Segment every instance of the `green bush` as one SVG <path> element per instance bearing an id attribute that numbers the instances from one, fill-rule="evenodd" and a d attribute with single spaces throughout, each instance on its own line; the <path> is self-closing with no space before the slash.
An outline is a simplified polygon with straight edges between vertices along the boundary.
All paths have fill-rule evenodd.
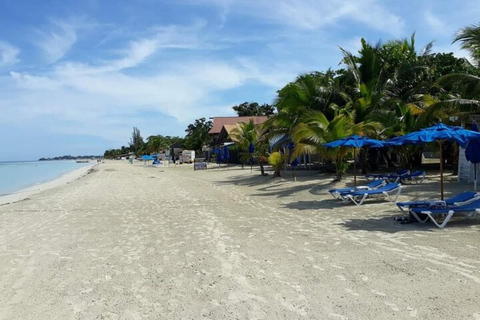
<path id="1" fill-rule="evenodd" d="M 281 172 L 284 168 L 286 160 L 286 155 L 279 152 L 272 152 L 268 158 L 268 162 L 274 169 L 274 177 L 279 177 L 281 176 Z"/>

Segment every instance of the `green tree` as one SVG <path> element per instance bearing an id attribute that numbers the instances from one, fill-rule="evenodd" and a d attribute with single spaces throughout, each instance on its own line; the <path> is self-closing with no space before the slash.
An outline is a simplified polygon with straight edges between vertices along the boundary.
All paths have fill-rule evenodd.
<path id="1" fill-rule="evenodd" d="M 337 176 L 337 180 L 340 180 L 348 167 L 348 165 L 345 161 L 345 157 L 351 152 L 351 148 L 341 148 L 327 149 L 321 146 L 324 143 L 337 140 L 355 134 L 362 134 L 376 129 L 370 124 L 361 123 L 355 124 L 352 115 L 339 115 L 330 121 L 326 117 L 322 112 L 310 110 L 305 113 L 301 120 L 301 122 L 295 129 L 292 134 L 292 138 L 295 144 L 294 151 L 292 157 L 293 158 L 306 153 L 318 153 L 322 154 L 327 158 L 332 160 L 335 164 Z"/>
<path id="2" fill-rule="evenodd" d="M 269 116 L 273 115 L 275 110 L 274 107 L 268 104 L 259 105 L 257 102 L 244 102 L 244 103 L 237 105 L 233 106 L 232 109 L 236 112 L 238 116 Z"/>
<path id="3" fill-rule="evenodd" d="M 153 153 L 157 153 L 169 148 L 170 144 L 168 140 L 164 136 L 160 135 L 152 135 L 154 136 L 150 136 L 147 138 L 147 142 L 145 146 L 145 151 L 150 154 Z"/>
<path id="4" fill-rule="evenodd" d="M 201 119 L 196 119 L 194 123 L 189 125 L 186 130 L 187 134 L 185 137 L 185 141 L 184 144 L 187 149 L 194 150 L 198 152 L 202 152 L 202 147 L 209 144 L 211 142 L 211 138 L 208 133 L 213 125 L 212 121 L 208 121 L 204 118 L 199 118 Z"/>
<path id="5" fill-rule="evenodd" d="M 478 23 L 464 28 L 459 31 L 455 38 L 453 42 L 461 42 L 461 48 L 469 51 L 472 58 L 475 64 L 480 67 L 480 23 Z"/>
<path id="6" fill-rule="evenodd" d="M 253 120 L 251 119 L 247 122 L 238 123 L 236 128 L 232 130 L 229 136 L 237 145 L 241 151 L 241 159 L 243 163 L 257 159 L 260 165 L 261 175 L 264 175 L 264 164 L 268 158 L 268 140 L 266 136 L 261 134 L 259 126 L 255 125 Z M 251 145 L 254 147 L 254 152 L 250 154 L 249 149 Z"/>
<path id="7" fill-rule="evenodd" d="M 134 127 L 132 132 L 132 136 L 131 139 L 129 143 L 131 151 L 133 151 L 137 157 L 138 157 L 143 150 L 145 143 L 138 128 Z"/>

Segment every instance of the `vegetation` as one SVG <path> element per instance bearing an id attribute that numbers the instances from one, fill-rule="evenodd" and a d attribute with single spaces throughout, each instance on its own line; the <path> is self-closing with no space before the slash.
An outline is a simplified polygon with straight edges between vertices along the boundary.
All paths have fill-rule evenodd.
<path id="1" fill-rule="evenodd" d="M 98 159 L 102 158 L 101 156 L 97 155 L 85 155 L 77 156 L 67 155 L 63 155 L 65 156 L 49 157 L 47 158 L 43 157 L 37 160 L 39 161 L 43 161 L 62 160 L 68 160 L 87 159 Z"/>
<path id="2" fill-rule="evenodd" d="M 273 167 L 274 171 L 274 177 L 281 177 L 281 171 L 284 169 L 286 161 L 286 154 L 279 152 L 274 152 L 269 155 L 268 159 L 268 163 Z"/>
<path id="3" fill-rule="evenodd" d="M 233 106 L 232 109 L 236 112 L 238 116 L 269 116 L 273 115 L 275 110 L 274 107 L 268 104 L 259 105 L 257 102 L 253 102 L 249 103 L 248 102 L 244 102 L 244 103 L 237 105 Z"/>
<path id="4" fill-rule="evenodd" d="M 132 136 L 129 144 L 131 149 L 134 153 L 137 156 L 141 155 L 141 151 L 142 151 L 145 145 L 145 143 L 142 137 L 138 128 L 134 127 L 132 132 Z"/>
<path id="5" fill-rule="evenodd" d="M 253 120 L 251 118 L 250 121 L 246 123 L 239 123 L 235 129 L 230 133 L 230 137 L 237 145 L 241 151 L 241 160 L 243 164 L 248 162 L 252 163 L 256 160 L 259 162 L 261 170 L 261 175 L 265 175 L 264 169 L 264 165 L 268 160 L 268 141 L 262 134 L 259 127 L 255 125 Z"/>
<path id="6" fill-rule="evenodd" d="M 416 49 L 415 34 L 408 39 L 399 39 L 373 45 L 362 39 L 359 54 L 353 54 L 343 49 L 342 69 L 334 71 L 315 72 L 298 76 L 295 80 L 279 90 L 274 105 L 278 111 L 265 123 L 265 130 L 270 137 L 287 136 L 295 145 L 294 156 L 311 153 L 320 153 L 335 164 L 339 179 L 346 169 L 345 159 L 349 156 L 350 151 L 341 149 L 325 150 L 321 144 L 354 134 L 367 135 L 380 139 L 387 139 L 433 125 L 437 120 L 448 121 L 450 115 L 462 115 L 480 110 L 480 71 L 465 59 L 456 58 L 450 53 L 431 53 L 432 43 L 427 44 L 421 51 Z M 469 48 L 475 61 L 478 57 L 479 42 L 476 33 L 480 26 L 461 31 L 455 41 L 469 41 L 464 47 Z M 420 159 L 421 151 L 419 147 L 399 148 L 401 162 L 410 166 Z M 375 161 L 368 161 L 369 152 L 361 149 L 360 156 L 363 171 L 368 170 L 368 164 L 375 165 Z M 392 163 L 391 155 L 385 153 L 386 163 Z"/>
<path id="7" fill-rule="evenodd" d="M 293 157 L 315 153 L 321 154 L 336 167 L 337 179 L 341 177 L 348 167 L 346 160 L 351 155 L 351 150 L 338 149 L 326 150 L 321 145 L 353 134 L 366 135 L 379 139 L 387 139 L 421 129 L 439 121 L 448 122 L 451 116 L 464 117 L 469 114 L 480 111 L 480 23 L 460 30 L 453 40 L 470 52 L 471 60 L 456 57 L 451 53 L 432 53 L 432 43 L 426 44 L 422 49 L 418 49 L 414 34 L 404 39 L 394 39 L 383 43 L 371 44 L 362 38 L 360 50 L 355 54 L 341 48 L 343 56 L 340 69 L 313 72 L 301 75 L 278 91 L 273 105 L 244 102 L 232 108 L 240 116 L 252 116 L 265 115 L 270 117 L 262 126 L 255 126 L 253 121 L 241 124 L 230 135 L 240 151 L 243 161 L 258 160 L 261 165 L 267 160 L 275 169 L 275 176 L 279 176 L 285 162 L 285 146 L 294 143 Z M 208 134 L 213 122 L 200 118 L 188 126 L 184 144 L 186 148 L 200 151 L 202 147 L 212 143 Z M 421 147 L 397 148 L 395 154 L 380 150 L 381 156 L 389 165 L 399 160 L 404 165 L 411 166 L 421 160 Z M 170 141 L 167 137 L 150 136 L 142 150 L 143 140 L 135 127 L 130 145 L 131 151 L 145 150 L 151 152 L 164 148 Z M 379 153 L 362 149 L 359 156 L 363 171 L 375 168 Z M 268 154 L 271 141 L 278 141 L 275 152 Z M 454 152 L 450 152 L 451 160 L 457 157 Z M 447 144 L 446 148 L 455 149 Z"/>
<path id="8" fill-rule="evenodd" d="M 194 123 L 189 125 L 185 131 L 187 132 L 185 139 L 184 146 L 185 144 L 186 149 L 193 150 L 197 152 L 201 152 L 203 146 L 209 145 L 211 139 L 208 133 L 213 125 L 212 121 L 208 121 L 204 118 L 201 118 L 194 121 Z"/>

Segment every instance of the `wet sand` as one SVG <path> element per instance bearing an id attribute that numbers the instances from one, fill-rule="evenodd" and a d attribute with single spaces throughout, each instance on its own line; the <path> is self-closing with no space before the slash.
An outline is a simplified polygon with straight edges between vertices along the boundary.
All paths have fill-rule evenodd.
<path id="1" fill-rule="evenodd" d="M 75 181 L 32 195 L 28 200 L 0 206 L 0 319 L 368 319 L 480 319 L 480 220 L 454 219 L 442 230 L 430 223 L 402 225 L 392 219 L 400 213 L 390 202 L 372 202 L 360 207 L 338 203 L 327 194 L 331 177 L 310 172 L 297 172 L 298 182 L 292 182 L 290 171 L 284 174 L 284 180 L 250 174 L 249 168 L 218 168 L 194 172 L 191 166 L 155 168 L 113 161 L 96 166 L 91 173 Z M 438 196 L 438 177 L 430 177 L 426 184 L 405 187 L 401 200 Z M 469 189 L 468 185 L 451 182 L 446 185 L 447 194 Z"/>

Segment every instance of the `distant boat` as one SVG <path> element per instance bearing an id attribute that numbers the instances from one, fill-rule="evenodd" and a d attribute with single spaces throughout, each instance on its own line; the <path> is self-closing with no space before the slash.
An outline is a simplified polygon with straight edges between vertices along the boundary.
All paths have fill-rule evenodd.
<path id="1" fill-rule="evenodd" d="M 89 160 L 76 160 L 76 163 L 89 163 Z"/>

